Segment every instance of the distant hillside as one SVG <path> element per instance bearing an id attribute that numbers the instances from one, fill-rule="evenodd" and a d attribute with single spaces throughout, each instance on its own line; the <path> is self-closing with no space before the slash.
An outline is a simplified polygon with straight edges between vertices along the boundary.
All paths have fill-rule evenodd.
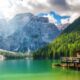
<path id="1" fill-rule="evenodd" d="M 6 58 L 4 59 L 26 59 L 26 57 L 30 57 L 32 55 L 27 55 L 27 52 L 26 54 L 20 53 L 18 55 L 18 53 L 5 50 L 0 49 L 0 55 L 2 55 Z"/>
<path id="2" fill-rule="evenodd" d="M 62 56 L 71 56 L 78 50 L 80 50 L 80 18 L 79 18 L 76 20 L 65 29 L 60 36 L 56 39 L 50 44 L 46 46 L 45 47 L 38 50 L 34 53 L 35 58 L 37 55 L 39 57 L 40 56 L 54 58 L 60 58 Z"/>

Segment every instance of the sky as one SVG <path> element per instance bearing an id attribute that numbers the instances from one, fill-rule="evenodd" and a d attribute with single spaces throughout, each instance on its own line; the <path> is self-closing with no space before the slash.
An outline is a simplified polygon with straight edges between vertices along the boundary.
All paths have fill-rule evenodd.
<path id="1" fill-rule="evenodd" d="M 15 16 L 16 14 L 21 13 L 27 13 L 25 12 L 29 13 L 29 12 L 34 14 L 45 13 L 50 13 L 51 11 L 55 11 L 56 12 L 62 16 L 66 15 L 69 16 L 70 16 L 70 22 L 73 22 L 76 18 L 80 16 L 79 12 L 80 14 L 80 0 L 0 0 L 0 18 L 6 18 L 8 20 Z M 61 23 L 69 21 L 66 19 L 67 20 L 62 19 L 61 21 L 63 22 Z M 47 16 L 51 19 L 52 18 L 51 15 L 48 14 Z"/>

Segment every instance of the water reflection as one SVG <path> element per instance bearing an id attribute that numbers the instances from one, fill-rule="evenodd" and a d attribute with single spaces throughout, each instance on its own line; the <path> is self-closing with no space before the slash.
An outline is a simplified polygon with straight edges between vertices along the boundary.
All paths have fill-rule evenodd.
<path id="1" fill-rule="evenodd" d="M 54 80 L 79 80 L 80 78 L 80 72 L 78 71 L 67 69 L 63 69 L 59 67 L 56 67 L 52 68 L 52 61 L 46 60 L 34 60 L 29 59 L 25 60 L 9 60 L 0 62 L 0 76 L 3 75 L 8 74 L 12 75 L 11 74 L 15 75 L 16 73 L 19 77 L 19 74 L 23 74 L 27 76 L 29 73 L 31 77 L 32 73 L 36 78 L 38 76 L 35 76 L 39 74 L 40 77 L 41 75 L 42 79 L 44 76 L 45 79 L 43 80 L 51 80 L 49 79 Z"/>

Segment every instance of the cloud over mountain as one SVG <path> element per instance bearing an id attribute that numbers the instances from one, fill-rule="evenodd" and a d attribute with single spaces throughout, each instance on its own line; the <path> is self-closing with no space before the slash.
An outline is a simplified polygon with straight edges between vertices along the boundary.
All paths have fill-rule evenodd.
<path id="1" fill-rule="evenodd" d="M 71 13 L 76 14 L 76 12 L 79 17 L 80 7 L 80 0 L 0 0 L 0 12 L 2 12 L 5 17 L 9 18 L 9 17 L 14 15 L 18 13 L 31 12 L 32 13 L 47 12 L 54 10 L 55 11 L 59 13 L 61 13 L 61 15 L 65 15 L 67 12 L 67 15 L 71 15 L 73 14 Z"/>

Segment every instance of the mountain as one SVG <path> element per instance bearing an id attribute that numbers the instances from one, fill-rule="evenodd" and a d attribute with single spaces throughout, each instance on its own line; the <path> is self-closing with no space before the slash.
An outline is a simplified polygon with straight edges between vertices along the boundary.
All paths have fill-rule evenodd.
<path id="1" fill-rule="evenodd" d="M 48 18 L 40 17 L 34 15 L 30 13 L 25 13 L 23 14 L 17 14 L 13 19 L 8 22 L 8 24 L 11 30 L 9 30 L 9 33 L 7 37 L 3 38 L 1 38 L 2 40 L 2 42 L 0 42 L 1 45 L 0 46 L 1 49 L 3 49 L 11 51 L 25 52 L 28 51 L 34 51 L 44 46 L 49 43 L 57 37 L 60 33 L 60 32 L 57 28 L 53 23 L 49 23 L 49 22 Z M 3 46 L 1 46 L 2 44 Z M 4 45 L 3 44 L 4 42 Z"/>
<path id="2" fill-rule="evenodd" d="M 6 29 L 4 28 L 7 28 L 7 21 L 4 19 L 0 19 L 0 35 L 5 35 Z"/>
<path id="3" fill-rule="evenodd" d="M 51 43 L 44 47 L 40 49 L 35 52 L 34 53 L 35 58 L 37 56 L 42 56 L 43 55 L 45 57 L 55 58 L 59 58 L 63 56 L 73 56 L 76 52 L 76 51 L 80 50 L 80 17 L 77 19 L 71 24 L 60 34 L 58 38 L 57 38 Z"/>
<path id="4" fill-rule="evenodd" d="M 67 27 L 69 27 L 67 26 L 71 23 L 69 22 L 70 16 L 63 15 L 63 16 L 53 11 L 52 11 L 48 13 L 39 13 L 38 16 L 43 17 L 48 17 L 49 18 L 49 22 L 54 23 L 57 27 L 58 29 L 62 31 L 63 30 Z"/>
<path id="5" fill-rule="evenodd" d="M 68 23 L 63 24 L 57 25 L 57 28 L 61 31 L 65 30 L 70 24 Z"/>

